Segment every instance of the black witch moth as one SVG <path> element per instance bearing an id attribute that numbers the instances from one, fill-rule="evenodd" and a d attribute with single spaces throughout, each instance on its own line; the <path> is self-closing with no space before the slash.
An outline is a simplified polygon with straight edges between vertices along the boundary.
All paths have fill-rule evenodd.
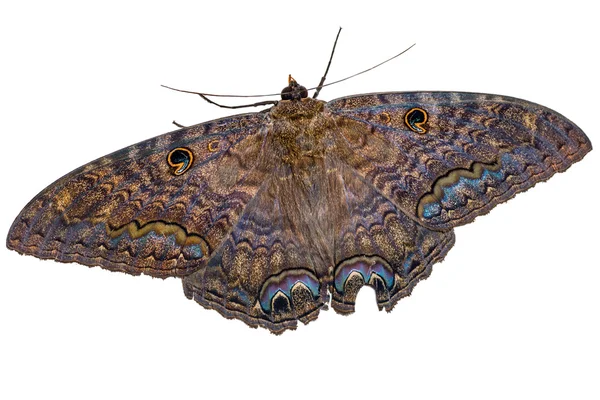
<path id="1" fill-rule="evenodd" d="M 560 114 L 537 104 L 505 96 L 454 92 L 405 92 L 356 95 L 326 102 L 307 97 L 292 79 L 275 106 L 261 112 L 236 115 L 180 129 L 131 146 L 80 167 L 47 187 L 24 208 L 10 229 L 6 246 L 21 253 L 62 262 L 74 262 L 132 274 L 182 278 L 185 296 L 229 318 L 238 318 L 253 327 L 261 326 L 277 334 L 315 319 L 328 304 L 341 314 L 353 313 L 356 295 L 364 284 L 374 288 L 379 309 L 389 310 L 431 272 L 432 265 L 443 259 L 454 243 L 453 228 L 471 222 L 476 217 L 583 158 L 592 149 L 589 139 L 578 127 Z"/>

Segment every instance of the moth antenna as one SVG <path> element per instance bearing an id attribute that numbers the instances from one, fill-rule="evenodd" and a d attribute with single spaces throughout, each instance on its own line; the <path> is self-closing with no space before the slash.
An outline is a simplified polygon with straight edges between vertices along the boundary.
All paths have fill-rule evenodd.
<path id="1" fill-rule="evenodd" d="M 160 85 L 166 88 L 172 90 L 185 93 L 196 94 L 209 103 L 217 106 L 223 108 L 231 109 L 235 109 L 249 107 L 253 107 L 267 105 L 275 105 L 279 102 L 275 100 L 270 100 L 264 101 L 248 104 L 232 106 L 224 105 L 211 100 L 206 96 L 227 97 L 256 97 L 271 96 L 273 95 L 249 96 L 222 95 L 214 95 L 197 92 L 183 90 L 170 87 L 165 85 Z"/>
<path id="2" fill-rule="evenodd" d="M 319 83 L 313 96 L 315 100 L 318 96 L 322 88 L 329 70 L 333 57 L 336 47 L 342 28 L 340 27 L 336 36 L 334 43 L 329 60 L 327 65 L 326 70 Z"/>
<path id="3" fill-rule="evenodd" d="M 248 95 L 226 94 L 218 94 L 199 92 L 188 91 L 171 87 L 164 85 L 159 85 L 162 87 L 179 92 L 195 94 L 202 96 L 211 97 L 215 97 L 238 98 L 249 98 L 264 97 L 279 96 L 281 93 L 264 94 L 256 95 Z"/>
<path id="4" fill-rule="evenodd" d="M 321 89 L 322 87 L 326 87 L 331 85 L 345 81 L 352 78 L 370 71 L 396 58 L 405 53 L 416 45 L 416 42 L 404 50 L 397 54 L 379 63 L 374 66 L 354 74 L 344 78 L 325 84 L 315 87 L 307 89 L 308 90 Z"/>
<path id="5" fill-rule="evenodd" d="M 279 96 L 281 93 L 277 93 L 254 95 L 222 94 L 207 93 L 188 91 L 174 88 L 164 85 L 160 86 L 176 91 L 187 93 L 196 94 L 203 98 L 205 101 L 223 108 L 235 109 L 239 108 L 269 105 L 274 105 L 279 102 L 275 100 L 269 100 L 245 105 L 231 106 L 222 105 L 211 100 L 207 97 L 249 98 Z M 399 53 L 369 68 L 341 79 L 325 84 L 324 83 L 333 55 L 341 29 L 339 30 L 325 74 L 322 78 L 318 86 L 306 89 L 307 90 L 317 90 L 313 98 L 315 98 L 323 87 L 330 86 L 350 79 L 370 71 L 382 65 L 391 61 L 405 53 L 414 47 L 417 44 L 415 43 Z"/>
<path id="6" fill-rule="evenodd" d="M 173 124 L 178 127 L 181 128 L 185 128 L 188 126 L 185 126 L 176 122 L 177 121 L 173 120 L 172 123 Z"/>

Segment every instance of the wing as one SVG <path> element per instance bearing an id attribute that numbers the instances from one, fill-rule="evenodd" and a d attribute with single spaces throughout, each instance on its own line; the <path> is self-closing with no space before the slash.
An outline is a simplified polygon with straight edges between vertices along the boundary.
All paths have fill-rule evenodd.
<path id="1" fill-rule="evenodd" d="M 361 95 L 337 99 L 326 104 L 337 120 L 339 131 L 352 151 L 346 160 L 356 171 L 409 216 L 430 229 L 443 230 L 465 224 L 504 201 L 561 171 L 583 158 L 592 148 L 589 139 L 575 124 L 552 110 L 530 102 L 509 97 L 483 94 L 440 92 L 405 92 Z"/>
<path id="2" fill-rule="evenodd" d="M 355 172 L 340 163 L 338 177 L 341 188 L 343 211 L 336 220 L 338 225 L 334 253 L 335 261 L 330 288 L 332 295 L 332 306 L 336 311 L 344 314 L 353 312 L 358 291 L 365 285 L 371 286 L 375 291 L 379 309 L 390 311 L 401 298 L 408 296 L 419 281 L 428 277 L 434 264 L 442 260 L 454 243 L 454 231 L 432 231 L 420 225 L 405 215 L 389 200 L 377 192 L 375 188 L 361 179 Z"/>
<path id="3" fill-rule="evenodd" d="M 22 211 L 13 223 L 7 238 L 7 247 L 22 253 L 64 262 L 75 262 L 133 274 L 143 273 L 158 277 L 187 275 L 198 268 L 223 241 L 264 179 L 260 156 L 263 139 L 261 128 L 265 114 L 251 113 L 212 121 L 162 135 L 128 147 L 83 166 L 53 183 L 34 198 Z"/>
<path id="4" fill-rule="evenodd" d="M 453 231 L 440 232 L 428 230 L 407 217 L 352 170 L 338 161 L 336 153 L 324 160 L 315 158 L 308 174 L 292 172 L 290 166 L 279 164 L 246 208 L 228 238 L 206 265 L 184 279 L 184 294 L 207 308 L 216 310 L 226 317 L 239 319 L 253 327 L 262 326 L 277 334 L 296 327 L 298 321 L 306 323 L 317 318 L 320 310 L 326 308 L 330 292 L 332 296 L 332 308 L 341 313 L 353 313 L 356 296 L 361 286 L 368 285 L 375 289 L 379 308 L 390 310 L 400 298 L 409 295 L 416 283 L 430 274 L 432 265 L 442 259 L 454 243 Z"/>
<path id="5" fill-rule="evenodd" d="M 196 301 L 207 308 L 216 310 L 226 317 L 240 319 L 252 327 L 264 327 L 277 334 L 287 329 L 295 329 L 298 320 L 306 323 L 317 318 L 320 309 L 325 308 L 329 298 L 327 292 L 328 255 L 323 241 L 329 238 L 322 230 L 319 222 L 313 213 L 317 212 L 313 200 L 321 200 L 321 204 L 326 203 L 328 186 L 321 178 L 323 174 L 307 177 L 314 183 L 309 190 L 299 182 L 304 178 L 291 172 L 289 166 L 280 163 L 245 209 L 237 224 L 223 244 L 210 259 L 208 264 L 184 279 L 184 291 L 187 297 Z"/>

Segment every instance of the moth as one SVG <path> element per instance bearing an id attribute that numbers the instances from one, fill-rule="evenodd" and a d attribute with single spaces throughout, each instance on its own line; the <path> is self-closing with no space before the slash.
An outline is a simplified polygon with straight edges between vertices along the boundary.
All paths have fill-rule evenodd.
<path id="1" fill-rule="evenodd" d="M 130 274 L 182 278 L 185 295 L 209 309 L 277 334 L 317 318 L 320 310 L 330 306 L 342 315 L 352 313 L 358 291 L 365 285 L 374 288 L 379 309 L 390 311 L 401 298 L 408 296 L 419 281 L 428 277 L 434 264 L 442 260 L 455 242 L 453 228 L 469 223 L 492 208 L 579 161 L 593 148 L 588 138 L 573 122 L 546 107 L 508 96 L 454 92 L 396 92 L 353 95 L 326 102 L 308 97 L 306 89 L 290 77 L 281 99 L 262 112 L 240 114 L 187 127 L 135 144 L 82 166 L 51 184 L 34 198 L 18 215 L 8 233 L 7 247 L 22 254 L 64 262 L 75 262 Z"/>

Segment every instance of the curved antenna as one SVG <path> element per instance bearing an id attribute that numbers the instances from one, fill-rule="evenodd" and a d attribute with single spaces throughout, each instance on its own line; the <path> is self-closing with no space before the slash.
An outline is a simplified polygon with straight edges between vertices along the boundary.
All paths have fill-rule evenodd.
<path id="1" fill-rule="evenodd" d="M 327 65 L 326 70 L 319 83 L 313 96 L 315 100 L 318 96 L 321 90 L 324 86 L 324 83 L 330 67 L 336 47 L 339 36 L 341 32 L 342 28 L 340 27 L 336 36 L 330 57 Z"/>
<path id="2" fill-rule="evenodd" d="M 250 104 L 246 104 L 233 106 L 223 105 L 216 102 L 208 98 L 207 96 L 226 97 L 258 97 L 271 96 L 273 95 L 249 96 L 244 96 L 222 95 L 221 96 L 189 91 L 183 90 L 170 87 L 165 85 L 161 85 L 161 86 L 171 90 L 178 91 L 178 92 L 194 94 L 198 95 L 204 100 L 211 104 L 215 105 L 222 108 L 233 109 L 237 109 L 242 108 L 259 106 L 268 105 L 275 105 L 279 102 L 275 100 L 270 100 L 262 101 Z"/>
<path id="3" fill-rule="evenodd" d="M 164 85 L 160 86 L 173 90 L 186 93 L 196 94 L 202 97 L 211 103 L 218 105 L 218 104 L 208 100 L 206 97 L 220 97 L 231 98 L 235 97 L 240 98 L 254 98 L 263 97 L 280 96 L 280 93 L 276 93 L 255 95 L 222 94 L 217 94 L 200 92 L 196 92 L 177 89 Z M 324 87 L 339 83 L 365 73 L 370 71 L 396 58 L 405 53 L 416 45 L 416 42 L 399 53 L 379 63 L 374 66 L 344 78 L 325 84 L 319 85 L 315 87 L 309 88 L 306 90 L 319 90 Z M 251 104 L 253 105 L 265 105 L 261 103 Z M 275 104 L 271 102 L 264 102 L 268 104 Z M 225 107 L 228 108 L 240 108 L 238 107 Z"/>
<path id="4" fill-rule="evenodd" d="M 357 76 L 363 74 L 380 66 L 396 58 L 405 53 L 417 44 L 415 43 L 410 46 L 401 52 L 386 60 L 372 67 L 344 78 L 322 85 L 318 87 L 306 89 L 308 90 L 319 89 L 323 87 L 329 86 L 334 84 L 339 83 Z"/>

